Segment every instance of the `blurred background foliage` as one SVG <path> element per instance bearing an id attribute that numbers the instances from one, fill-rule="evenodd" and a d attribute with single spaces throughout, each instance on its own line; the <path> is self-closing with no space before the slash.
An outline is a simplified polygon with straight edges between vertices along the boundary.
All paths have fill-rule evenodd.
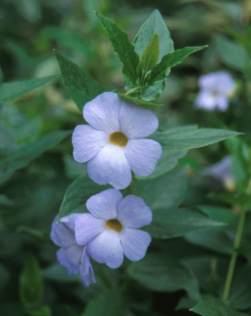
<path id="1" fill-rule="evenodd" d="M 92 74 L 107 89 L 117 89 L 123 85 L 120 63 L 96 17 L 95 11 L 99 11 L 116 20 L 133 37 L 139 26 L 154 8 L 159 9 L 165 18 L 177 48 L 188 46 L 208 44 L 209 48 L 188 58 L 185 64 L 176 68 L 168 78 L 166 88 L 161 98 L 166 107 L 161 116 L 164 125 L 171 126 L 182 124 L 198 124 L 204 127 L 228 128 L 246 133 L 241 139 L 215 145 L 203 150 L 192 152 L 178 163 L 187 171 L 178 177 L 170 174 L 170 183 L 176 182 L 174 190 L 169 186 L 162 188 L 173 202 L 167 207 L 206 205 L 202 212 L 229 224 L 238 212 L 232 196 L 243 185 L 243 179 L 251 173 L 250 163 L 251 149 L 250 135 L 251 129 L 251 2 L 247 0 L 240 1 L 188 0 L 116 0 L 0 0 L 0 82 L 41 77 L 58 74 L 59 69 L 53 52 L 58 51 Z M 149 256 L 145 259 L 143 273 L 136 264 L 115 272 L 98 267 L 98 285 L 85 290 L 77 280 L 69 276 L 55 262 L 55 248 L 49 240 L 50 225 L 59 208 L 66 187 L 79 173 L 81 169 L 71 158 L 71 145 L 69 139 L 55 148 L 31 161 L 26 168 L 20 170 L 1 184 L 0 201 L 0 314 L 5 316 L 30 315 L 36 316 L 61 315 L 67 316 L 126 315 L 194 315 L 181 309 L 191 307 L 201 291 L 208 290 L 215 294 L 221 291 L 234 232 L 223 230 L 209 229 L 202 232 L 192 231 L 172 239 L 154 241 L 152 248 L 165 254 L 162 259 Z M 60 81 L 42 88 L 14 101 L 0 103 L 0 159 L 11 156 L 15 149 L 34 143 L 46 134 L 60 129 L 71 130 L 82 119 L 76 106 L 64 93 Z M 238 87 L 227 112 L 206 112 L 194 108 L 193 103 L 198 91 L 198 78 L 201 74 L 222 69 L 229 71 L 236 80 Z M 251 249 L 248 240 L 251 233 L 249 217 L 242 252 L 242 260 L 235 279 L 236 289 L 231 292 L 232 305 L 241 310 L 251 309 L 251 290 L 247 288 L 250 271 Z M 230 187 L 203 176 L 203 169 L 226 155 L 231 155 L 235 163 L 234 184 Z"/>

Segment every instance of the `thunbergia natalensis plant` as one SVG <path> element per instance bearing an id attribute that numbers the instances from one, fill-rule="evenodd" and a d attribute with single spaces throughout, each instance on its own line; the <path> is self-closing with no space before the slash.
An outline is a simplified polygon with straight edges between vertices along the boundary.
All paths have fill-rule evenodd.
<path id="1" fill-rule="evenodd" d="M 83 116 L 84 122 L 76 125 L 72 133 L 73 159 L 81 166 L 79 176 L 67 189 L 58 214 L 52 224 L 51 239 L 60 248 L 57 253 L 58 262 L 70 273 L 79 275 L 85 287 L 96 282 L 93 265 L 117 269 L 128 259 L 129 274 L 136 280 L 149 286 L 149 262 L 157 265 L 160 256 L 169 262 L 168 253 L 159 255 L 163 246 L 151 249 L 153 239 L 166 239 L 185 236 L 185 231 L 192 232 L 220 224 L 214 219 L 195 211 L 179 208 L 180 201 L 172 190 L 180 185 L 178 180 L 182 170 L 177 167 L 179 159 L 185 156 L 189 150 L 209 145 L 237 135 L 239 133 L 220 129 L 200 128 L 194 125 L 173 127 L 162 124 L 163 106 L 157 102 L 165 87 L 166 79 L 173 67 L 183 62 L 188 56 L 207 47 L 205 46 L 186 47 L 176 50 L 165 22 L 158 11 L 154 11 L 140 28 L 134 39 L 130 41 L 126 33 L 108 18 L 98 14 L 99 20 L 103 26 L 122 64 L 125 77 L 125 87 L 119 91 L 107 91 L 69 60 L 57 53 L 57 57 L 61 70 L 65 88 L 75 102 Z M 201 91 L 195 102 L 197 106 L 210 110 L 214 108 L 225 110 L 228 105 L 228 99 L 236 84 L 228 73 L 222 71 L 205 75 L 200 78 Z M 183 280 L 180 289 L 188 290 L 189 303 L 201 300 L 197 283 L 192 285 L 192 294 L 190 293 L 191 285 L 187 285 L 191 273 L 183 263 L 172 264 L 176 274 L 178 268 Z M 228 299 L 233 275 L 232 270 L 227 273 L 227 279 L 223 295 L 223 305 Z M 168 197 L 173 195 L 174 202 L 168 204 Z M 176 219 L 174 212 L 178 214 Z"/>

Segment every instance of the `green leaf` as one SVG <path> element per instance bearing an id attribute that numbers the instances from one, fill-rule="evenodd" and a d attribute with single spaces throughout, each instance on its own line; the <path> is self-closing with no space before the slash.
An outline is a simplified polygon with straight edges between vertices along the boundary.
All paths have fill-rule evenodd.
<path id="1" fill-rule="evenodd" d="M 10 276 L 9 272 L 3 264 L 0 264 L 0 281 L 1 279 L 0 288 L 0 293 L 3 290 L 8 283 L 10 278 Z"/>
<path id="2" fill-rule="evenodd" d="M 132 83 L 135 83 L 137 79 L 137 69 L 139 62 L 139 58 L 134 49 L 134 47 L 129 40 L 128 35 L 124 32 L 113 22 L 109 19 L 99 14 L 98 15 L 99 19 L 106 31 L 112 43 L 114 49 L 117 53 L 123 65 L 123 71 L 124 73 Z"/>
<path id="3" fill-rule="evenodd" d="M 16 228 L 17 233 L 27 234 L 26 235 L 34 239 L 36 239 L 40 241 L 44 239 L 45 237 L 45 233 L 43 231 L 26 226 L 22 225 L 21 225 Z"/>
<path id="4" fill-rule="evenodd" d="M 61 47 L 66 48 L 73 51 L 79 52 L 82 54 L 86 55 L 90 54 L 89 50 L 89 46 L 87 41 L 79 32 L 73 31 L 68 28 L 63 28 L 59 25 L 57 26 L 46 26 L 42 28 L 41 34 L 43 39 L 49 41 L 47 40 L 53 41 L 57 43 L 57 46 Z"/>
<path id="5" fill-rule="evenodd" d="M 168 130 L 155 133 L 155 139 L 161 143 L 167 150 L 175 148 L 176 150 L 180 149 L 183 150 L 187 150 L 204 147 L 209 145 L 214 144 L 229 138 L 240 135 L 241 133 L 221 129 L 205 128 L 199 128 L 196 126 L 186 126 L 182 127 L 178 127 L 169 129 Z"/>
<path id="6" fill-rule="evenodd" d="M 159 38 L 157 34 L 154 34 L 151 40 L 148 45 L 145 49 L 140 60 L 140 68 L 143 73 L 145 73 L 151 69 L 157 63 L 159 56 Z"/>
<path id="7" fill-rule="evenodd" d="M 4 155 L 9 151 L 11 151 L 14 146 L 15 148 L 15 137 L 13 134 L 12 130 L 1 125 L 4 120 L 4 116 L 0 121 L 0 155 Z M 3 111 L 2 107 L 1 109 L 1 113 Z M 2 114 L 1 116 L 3 116 Z"/>
<path id="8" fill-rule="evenodd" d="M 229 235 L 229 232 L 225 229 L 224 231 L 224 227 L 220 228 L 220 229 L 216 227 L 212 227 L 210 228 L 205 228 L 202 230 L 194 231 L 186 234 L 185 237 L 186 240 L 195 245 L 201 246 L 201 247 L 212 250 L 219 253 L 224 254 L 230 255 L 232 253 L 233 247 L 233 242 Z"/>
<path id="9" fill-rule="evenodd" d="M 40 2 L 35 0 L 36 1 L 30 0 L 23 0 L 18 3 L 17 2 L 16 8 L 20 15 L 27 21 L 32 25 L 39 22 L 41 20 L 42 14 L 42 7 Z"/>
<path id="10" fill-rule="evenodd" d="M 148 109 L 153 109 L 155 110 L 160 108 L 164 105 L 158 103 L 152 102 L 137 98 L 138 97 L 134 97 L 121 93 L 120 92 L 120 97 L 126 101 L 135 105 Z"/>
<path id="11" fill-rule="evenodd" d="M 69 131 L 56 131 L 58 132 L 53 132 L 44 136 L 35 142 L 19 146 L 14 150 L 6 157 L 2 158 L 0 162 L 0 184 L 1 184 L 8 180 L 16 171 L 21 169 L 25 167 L 33 160 L 37 158 L 45 152 L 52 149 L 56 146 L 64 139 L 69 135 Z"/>
<path id="12" fill-rule="evenodd" d="M 189 55 L 207 47 L 206 45 L 203 46 L 187 47 L 180 49 L 178 49 L 162 57 L 161 61 L 155 66 L 154 66 L 152 70 L 148 72 L 144 79 L 144 82 L 143 82 L 145 90 L 143 91 L 143 95 L 145 99 L 151 97 L 149 98 L 153 99 L 159 96 L 165 87 L 167 76 L 170 72 L 171 68 L 183 62 Z M 169 89 L 170 91 L 170 86 Z"/>
<path id="13" fill-rule="evenodd" d="M 20 277 L 20 298 L 22 302 L 23 305 L 28 309 L 37 307 L 41 304 L 43 293 L 43 284 L 41 272 L 39 265 L 37 261 L 33 256 L 27 258 L 26 262 Z"/>
<path id="14" fill-rule="evenodd" d="M 224 304 L 219 298 L 215 298 L 211 296 L 203 296 L 199 302 L 190 310 L 193 311 L 193 312 L 202 316 L 246 316 L 248 315 L 237 311 L 236 311 L 229 306 Z"/>
<path id="15" fill-rule="evenodd" d="M 186 176 L 183 171 L 179 170 L 173 170 L 172 172 L 163 174 L 163 175 L 157 178 L 152 179 L 147 177 L 145 178 L 142 177 L 135 180 L 132 185 L 132 189 L 135 194 L 144 198 L 145 201 L 150 205 L 154 212 L 157 210 L 162 209 L 176 208 L 183 200 L 185 196 L 187 189 L 187 180 Z"/>
<path id="16" fill-rule="evenodd" d="M 226 224 L 230 224 L 234 222 L 236 219 L 236 214 L 230 209 L 225 208 L 221 207 L 210 206 L 206 206 L 202 205 L 204 206 L 199 206 L 199 209 L 210 218 L 214 220 L 219 221 Z"/>
<path id="17" fill-rule="evenodd" d="M 26 312 L 25 314 L 24 312 L 21 304 L 17 303 L 12 301 L 13 302 L 1 302 L 1 314 L 7 316 L 27 316 Z"/>
<path id="18" fill-rule="evenodd" d="M 60 67 L 64 85 L 66 92 L 74 101 L 80 110 L 81 112 L 85 103 L 94 98 L 98 94 L 102 92 L 102 89 L 98 85 L 96 81 L 87 74 L 75 64 L 61 55 L 57 53 L 56 56 Z"/>
<path id="19" fill-rule="evenodd" d="M 251 267 L 248 263 L 237 270 L 234 278 L 232 287 L 229 300 L 231 305 L 236 308 L 239 309 L 243 310 L 250 309 L 251 305 L 251 293 L 250 289 L 251 275 Z"/>
<path id="20" fill-rule="evenodd" d="M 135 48 L 136 52 L 140 55 L 142 55 L 146 48 L 149 44 L 155 34 L 158 35 L 159 41 L 159 57 L 160 59 L 167 54 L 173 52 L 174 48 L 173 42 L 170 36 L 170 33 L 163 18 L 158 10 L 154 10 L 152 13 L 142 25 L 136 35 L 134 40 Z"/>
<path id="21" fill-rule="evenodd" d="M 49 307 L 47 306 L 44 306 L 40 307 L 37 309 L 30 311 L 29 314 L 31 316 L 51 316 L 51 311 Z"/>
<path id="22" fill-rule="evenodd" d="M 12 206 L 13 204 L 13 203 L 7 196 L 0 194 L 0 205 L 3 206 Z"/>
<path id="23" fill-rule="evenodd" d="M 147 178 L 154 178 L 159 176 L 173 169 L 177 164 L 179 159 L 185 156 L 189 150 L 206 146 L 223 140 L 234 136 L 241 135 L 237 132 L 215 129 L 211 129 L 199 128 L 195 125 L 185 126 L 171 128 L 164 131 L 156 132 L 153 136 L 156 140 L 162 144 L 163 148 L 163 152 L 162 157 L 159 162 L 153 174 Z"/>
<path id="24" fill-rule="evenodd" d="M 69 274 L 64 267 L 58 264 L 52 264 L 54 265 L 50 266 L 43 271 L 43 275 L 44 277 L 45 278 L 52 281 L 60 283 L 79 283 L 79 277 L 76 275 Z"/>
<path id="25" fill-rule="evenodd" d="M 187 189 L 187 177 L 183 171 L 179 170 L 174 170 L 171 172 L 165 173 L 158 177 L 152 178 L 150 177 L 137 179 L 133 181 L 132 188 L 133 193 L 144 198 L 145 201 L 149 204 L 152 209 L 154 214 L 153 219 L 153 223 L 149 226 L 148 231 L 156 238 L 164 239 L 182 236 L 192 232 L 203 231 L 207 228 L 218 228 L 225 227 L 226 223 L 220 220 L 210 218 L 199 211 L 191 209 L 186 209 L 184 208 L 178 209 L 178 207 L 186 197 Z"/>
<path id="26" fill-rule="evenodd" d="M 149 75 L 149 71 L 148 74 L 146 76 L 145 81 L 143 84 L 143 89 L 141 93 L 141 98 L 147 101 L 151 101 L 153 102 L 160 97 L 161 94 L 165 87 L 165 80 L 156 81 L 150 85 L 147 82 L 147 76 Z M 169 88 L 170 90 L 170 87 Z"/>
<path id="27" fill-rule="evenodd" d="M 158 177 L 170 171 L 177 166 L 178 161 L 187 154 L 187 151 L 186 150 L 182 150 L 170 149 L 163 148 L 163 152 L 162 156 L 155 169 L 153 173 L 149 176 L 148 175 L 148 179 Z"/>
<path id="28" fill-rule="evenodd" d="M 240 188 L 244 185 L 245 186 L 247 185 L 246 184 L 249 180 L 250 175 L 250 171 L 248 172 L 246 171 L 249 170 L 249 146 L 244 142 L 242 138 L 232 138 L 228 140 L 227 139 L 226 145 L 228 149 L 228 150 L 231 154 L 231 172 L 236 183 L 238 189 L 236 190 L 244 190 Z"/>
<path id="29" fill-rule="evenodd" d="M 219 221 L 213 220 L 204 215 L 200 212 L 196 210 L 190 209 L 186 209 L 182 208 L 178 209 L 170 208 L 172 209 L 163 208 L 158 210 L 154 212 L 154 216 L 153 221 L 148 230 L 154 238 L 165 239 L 183 236 L 188 233 L 194 232 L 196 231 L 205 230 L 206 228 L 223 227 L 226 225 Z"/>
<path id="30" fill-rule="evenodd" d="M 192 47 L 187 47 L 180 49 L 178 49 L 173 52 L 169 54 L 164 56 L 161 60 L 152 70 L 148 80 L 149 84 L 151 84 L 155 81 L 161 80 L 165 78 L 167 71 L 173 67 L 178 65 L 180 64 L 190 55 L 207 47 L 206 45 L 202 46 Z"/>
<path id="31" fill-rule="evenodd" d="M 64 216 L 73 212 L 80 208 L 83 208 L 87 199 L 93 194 L 94 194 L 102 190 L 102 187 L 101 187 L 89 179 L 88 175 L 85 172 L 84 174 L 75 179 L 69 186 L 66 191 L 62 201 L 58 215 L 60 217 Z"/>
<path id="32" fill-rule="evenodd" d="M 0 102 L 3 102 L 11 100 L 24 95 L 35 89 L 51 83 L 57 79 L 58 79 L 58 76 L 50 76 L 46 77 L 35 79 L 20 81 L 7 82 L 5 83 L 0 84 Z"/>
<path id="33" fill-rule="evenodd" d="M 182 261 L 195 275 L 200 285 L 200 288 L 209 293 L 216 293 L 220 296 L 222 293 L 222 286 L 224 282 L 225 278 L 225 273 L 222 273 L 226 263 L 226 258 L 218 256 L 211 252 L 202 251 L 199 247 L 192 248 L 191 244 L 187 244 L 188 251 L 184 249 L 181 253 L 177 248 L 177 252 L 182 254 L 184 251 L 186 254 Z M 188 309 L 192 308 L 197 302 L 199 300 L 191 302 L 186 301 L 188 305 L 184 308 Z"/>
<path id="34" fill-rule="evenodd" d="M 106 316 L 125 316 L 126 314 L 126 308 L 122 297 L 120 293 L 120 291 L 113 289 L 115 290 L 107 290 L 103 293 L 99 295 L 88 303 L 86 307 L 85 312 L 81 315 L 84 316 L 95 316 L 99 315 Z"/>
<path id="35" fill-rule="evenodd" d="M 249 62 L 250 57 L 248 55 L 247 51 L 242 46 L 227 38 L 223 36 L 217 36 L 215 41 L 216 45 L 216 49 L 220 57 L 225 64 L 237 70 L 244 71 L 247 66 Z"/>
<path id="36" fill-rule="evenodd" d="M 198 299 L 199 295 L 199 290 L 197 280 L 187 267 L 182 264 L 177 260 L 167 254 L 160 253 L 148 254 L 145 259 L 139 262 L 130 264 L 128 271 L 130 276 L 135 280 L 139 282 L 147 288 L 154 291 L 163 292 L 173 292 L 179 290 L 185 290 L 191 298 Z"/>

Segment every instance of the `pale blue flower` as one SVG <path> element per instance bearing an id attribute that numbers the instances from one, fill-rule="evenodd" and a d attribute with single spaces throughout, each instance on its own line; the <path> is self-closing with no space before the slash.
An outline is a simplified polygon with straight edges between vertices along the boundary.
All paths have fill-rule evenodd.
<path id="1" fill-rule="evenodd" d="M 199 78 L 199 84 L 200 90 L 195 102 L 196 107 L 204 109 L 210 111 L 217 109 L 221 111 L 225 111 L 228 107 L 229 103 L 229 99 L 234 91 L 236 86 L 235 82 L 232 77 L 228 72 L 222 71 L 217 71 L 219 72 L 214 72 L 204 75 Z"/>
<path id="2" fill-rule="evenodd" d="M 232 170 L 232 161 L 230 156 L 227 156 L 223 158 L 223 159 L 207 168 L 204 170 L 203 174 L 214 178 L 223 184 L 229 191 L 233 191 L 235 188 L 235 182 Z"/>
<path id="3" fill-rule="evenodd" d="M 122 100 L 116 93 L 110 92 L 104 92 L 86 104 L 83 109 L 83 114 L 84 118 L 88 124 L 78 125 L 75 129 L 72 136 L 73 150 L 73 156 L 76 161 L 82 163 L 87 162 L 87 170 L 88 174 L 92 180 L 99 184 L 109 184 L 118 189 L 123 189 L 130 185 L 132 178 L 132 171 L 138 176 L 149 176 L 154 170 L 156 165 L 162 154 L 162 150 L 159 143 L 151 139 L 146 138 L 158 129 L 158 121 L 157 117 L 152 111 L 129 104 Z"/>
<path id="4" fill-rule="evenodd" d="M 123 198 L 121 192 L 115 189 L 108 189 L 94 195 L 87 200 L 86 206 L 89 212 L 83 214 L 79 214 L 75 223 L 75 236 L 78 244 L 87 245 L 87 250 L 90 256 L 99 263 L 103 263 L 112 268 L 117 268 L 123 264 L 124 256 L 133 261 L 137 261 L 143 258 L 151 241 L 150 235 L 146 232 L 139 229 L 143 226 L 150 224 L 152 220 L 152 213 L 150 209 L 145 203 L 143 199 L 134 195 L 129 195 Z"/>
<path id="5" fill-rule="evenodd" d="M 61 248 L 57 252 L 57 258 L 60 264 L 65 267 L 70 274 L 80 274 L 81 279 L 85 286 L 89 286 L 91 283 L 95 283 L 95 277 L 94 273 L 86 247 L 78 245 L 76 242 L 74 234 L 75 221 L 79 214 L 73 214 L 68 216 L 63 217 L 59 220 L 55 220 L 52 225 L 51 234 L 51 238 L 54 243 Z"/>

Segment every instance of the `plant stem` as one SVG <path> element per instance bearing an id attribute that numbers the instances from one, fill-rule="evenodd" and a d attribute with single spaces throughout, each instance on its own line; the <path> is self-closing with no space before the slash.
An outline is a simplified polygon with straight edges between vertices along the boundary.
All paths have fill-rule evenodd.
<path id="1" fill-rule="evenodd" d="M 243 233 L 245 222 L 246 216 L 246 212 L 244 208 L 241 208 L 238 225 L 234 242 L 232 255 L 229 263 L 228 270 L 225 282 L 222 298 L 222 299 L 225 304 L 228 300 L 232 284 L 234 274 L 238 255 L 238 252 L 241 244 Z"/>

